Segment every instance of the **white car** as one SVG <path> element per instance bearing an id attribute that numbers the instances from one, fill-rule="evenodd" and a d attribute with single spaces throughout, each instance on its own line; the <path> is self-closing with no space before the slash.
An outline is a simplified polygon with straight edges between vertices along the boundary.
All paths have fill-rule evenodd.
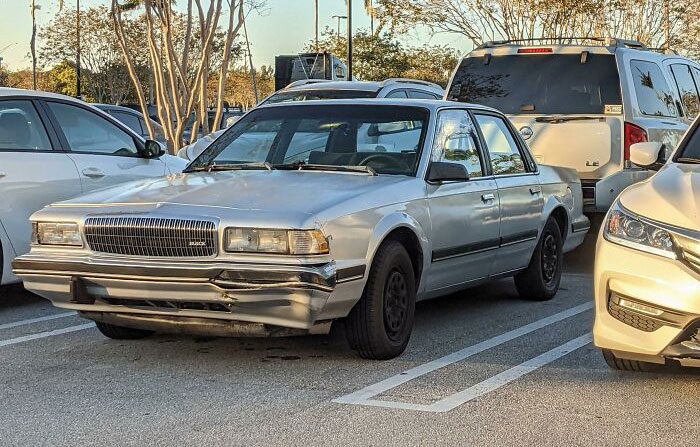
<path id="1" fill-rule="evenodd" d="M 30 251 L 31 231 L 28 227 L 28 219 L 31 214 L 50 203 L 65 200 L 98 189 L 129 181 L 162 176 L 183 171 L 187 163 L 179 158 L 161 153 L 125 125 L 109 115 L 79 100 L 60 95 L 16 89 L 0 88 L 0 198 L 0 285 L 18 281 L 11 271 L 10 264 L 15 257 Z"/>
<path id="2" fill-rule="evenodd" d="M 700 121 L 696 121 L 668 163 L 663 164 L 664 156 L 660 143 L 639 143 L 631 147 L 631 160 L 638 165 L 660 170 L 651 178 L 627 188 L 613 204 L 598 239 L 594 279 L 596 307 L 596 319 L 593 333 L 596 346 L 602 349 L 605 360 L 612 369 L 641 371 L 648 370 L 650 364 L 679 363 L 684 366 L 700 366 L 700 134 Z"/>
<path id="3" fill-rule="evenodd" d="M 605 213 L 624 188 L 649 177 L 652 172 L 634 165 L 630 159 L 630 145 L 641 142 L 660 142 L 670 149 L 674 148 L 700 110 L 700 64 L 676 54 L 653 51 L 638 42 L 615 39 L 568 39 L 543 39 L 488 42 L 468 54 L 459 65 L 448 88 L 447 99 L 481 104 L 493 107 L 506 113 L 528 144 L 539 163 L 576 169 L 582 180 L 585 212 Z"/>

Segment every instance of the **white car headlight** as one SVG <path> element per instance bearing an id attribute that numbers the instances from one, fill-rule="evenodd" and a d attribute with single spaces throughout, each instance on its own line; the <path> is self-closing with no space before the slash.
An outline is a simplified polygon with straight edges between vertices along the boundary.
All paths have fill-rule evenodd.
<path id="1" fill-rule="evenodd" d="M 301 255 L 310 255 L 327 254 L 329 250 L 328 241 L 320 230 L 285 230 L 273 229 L 239 228 L 232 227 L 225 230 L 224 249 L 229 252 L 247 252 Z"/>
<path id="2" fill-rule="evenodd" d="M 46 222 L 32 222 L 33 229 L 32 242 L 36 244 L 43 245 L 82 246 L 83 244 L 78 224 L 74 223 Z"/>
<path id="3" fill-rule="evenodd" d="M 635 215 L 621 206 L 619 202 L 615 202 L 610 212 L 604 225 L 604 236 L 608 241 L 639 250 L 673 259 L 677 258 L 674 242 L 671 233 L 660 227 L 655 225 L 647 220 Z"/>

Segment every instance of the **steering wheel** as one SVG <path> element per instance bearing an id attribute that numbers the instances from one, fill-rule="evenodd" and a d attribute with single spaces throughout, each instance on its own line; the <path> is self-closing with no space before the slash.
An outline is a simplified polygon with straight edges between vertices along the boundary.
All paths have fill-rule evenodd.
<path id="1" fill-rule="evenodd" d="M 363 166 L 368 166 L 370 162 L 377 160 L 382 160 L 385 166 L 399 168 L 396 170 L 411 171 L 411 167 L 404 161 L 402 160 L 383 153 L 376 154 L 372 154 L 366 157 L 359 162 L 358 165 Z"/>

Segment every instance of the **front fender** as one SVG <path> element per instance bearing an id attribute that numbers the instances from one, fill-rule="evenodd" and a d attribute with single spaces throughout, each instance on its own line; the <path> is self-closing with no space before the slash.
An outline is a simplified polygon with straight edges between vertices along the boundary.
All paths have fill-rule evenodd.
<path id="1" fill-rule="evenodd" d="M 374 229 L 370 238 L 367 254 L 366 264 L 368 267 L 368 271 L 379 247 L 393 231 L 401 228 L 405 228 L 413 232 L 419 242 L 421 251 L 423 256 L 422 263 L 424 267 L 421 273 L 420 284 L 421 290 L 427 282 L 423 281 L 426 270 L 425 266 L 429 266 L 430 260 L 431 247 L 428 235 L 429 228 L 424 228 L 430 224 L 424 225 L 411 215 L 405 212 L 398 212 L 384 216 L 377 224 Z"/>

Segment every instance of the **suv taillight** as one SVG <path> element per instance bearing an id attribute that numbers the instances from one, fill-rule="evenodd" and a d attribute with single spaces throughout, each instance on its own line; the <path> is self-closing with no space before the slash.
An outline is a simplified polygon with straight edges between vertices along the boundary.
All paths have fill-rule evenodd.
<path id="1" fill-rule="evenodd" d="M 630 123 L 626 122 L 624 124 L 624 159 L 626 162 L 630 161 L 630 148 L 632 144 L 648 141 L 647 132 L 640 127 Z"/>

